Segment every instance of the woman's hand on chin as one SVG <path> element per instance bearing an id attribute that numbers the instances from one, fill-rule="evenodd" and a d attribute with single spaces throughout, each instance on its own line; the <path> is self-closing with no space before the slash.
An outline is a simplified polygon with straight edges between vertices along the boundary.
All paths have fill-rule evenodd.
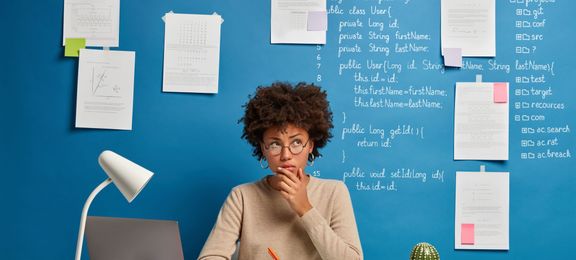
<path id="1" fill-rule="evenodd" d="M 279 184 L 280 192 L 289 204 L 292 209 L 301 217 L 313 207 L 309 202 L 306 188 L 308 184 L 307 176 L 304 173 L 302 168 L 298 168 L 295 174 L 286 169 L 279 167 L 276 172 L 279 179 Z"/>

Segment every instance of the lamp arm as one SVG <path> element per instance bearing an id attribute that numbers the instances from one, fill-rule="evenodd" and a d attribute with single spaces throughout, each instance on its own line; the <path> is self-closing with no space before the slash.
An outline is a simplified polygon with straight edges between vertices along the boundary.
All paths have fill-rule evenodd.
<path id="1" fill-rule="evenodd" d="M 84 234 L 87 215 L 90 205 L 97 194 L 108 185 L 112 182 L 111 178 L 108 178 L 94 189 L 90 195 L 84 205 L 82 212 L 79 232 L 76 250 L 76 254 L 75 258 L 76 260 L 80 260 L 81 259 L 82 251 L 83 240 Z"/>

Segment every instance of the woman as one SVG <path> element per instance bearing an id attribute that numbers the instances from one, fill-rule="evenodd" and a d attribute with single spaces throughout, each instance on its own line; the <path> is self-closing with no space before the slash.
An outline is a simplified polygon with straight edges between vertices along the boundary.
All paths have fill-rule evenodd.
<path id="1" fill-rule="evenodd" d="M 246 139 L 253 147 L 253 155 L 259 159 L 262 168 L 269 168 L 272 174 L 266 176 L 257 182 L 238 186 L 232 190 L 221 209 L 216 222 L 198 259 L 231 259 L 239 241 L 238 259 L 271 259 L 269 248 L 281 259 L 297 260 L 310 259 L 362 259 L 362 252 L 349 193 L 344 183 L 333 180 L 323 180 L 311 176 L 304 171 L 307 165 L 311 165 L 320 154 L 318 149 L 324 147 L 331 137 L 332 117 L 325 91 L 316 86 L 300 83 L 293 87 L 286 83 L 275 83 L 268 87 L 258 87 L 255 96 L 251 98 L 245 106 L 245 114 L 242 119 L 244 126 L 242 138 Z"/>

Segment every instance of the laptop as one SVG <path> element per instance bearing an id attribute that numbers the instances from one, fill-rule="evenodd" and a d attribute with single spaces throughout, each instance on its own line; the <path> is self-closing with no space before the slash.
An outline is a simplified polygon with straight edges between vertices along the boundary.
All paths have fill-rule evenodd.
<path id="1" fill-rule="evenodd" d="M 89 255 L 91 260 L 184 260 L 179 231 L 178 222 L 174 221 L 139 219 L 100 217 L 91 216 L 87 218 L 86 231 L 86 239 Z"/>

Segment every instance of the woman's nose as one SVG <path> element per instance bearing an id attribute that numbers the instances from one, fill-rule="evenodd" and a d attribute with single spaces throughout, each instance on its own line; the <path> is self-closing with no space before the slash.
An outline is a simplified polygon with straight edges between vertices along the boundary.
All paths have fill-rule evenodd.
<path id="1" fill-rule="evenodd" d="M 288 146 L 283 146 L 280 154 L 281 154 L 281 160 L 284 161 L 290 160 L 292 158 L 292 154 Z"/>

